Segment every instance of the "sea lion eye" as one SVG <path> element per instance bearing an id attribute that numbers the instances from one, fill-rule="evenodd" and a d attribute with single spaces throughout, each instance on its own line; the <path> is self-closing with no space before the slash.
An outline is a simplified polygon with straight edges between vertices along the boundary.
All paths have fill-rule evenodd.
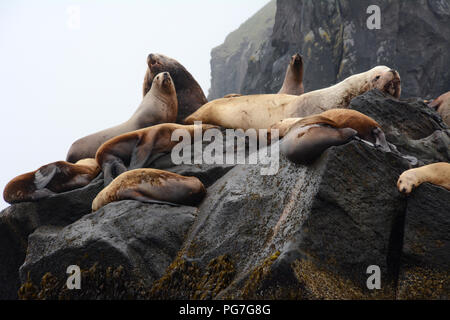
<path id="1" fill-rule="evenodd" d="M 380 79 L 380 75 L 376 76 L 375 80 L 379 80 Z"/>

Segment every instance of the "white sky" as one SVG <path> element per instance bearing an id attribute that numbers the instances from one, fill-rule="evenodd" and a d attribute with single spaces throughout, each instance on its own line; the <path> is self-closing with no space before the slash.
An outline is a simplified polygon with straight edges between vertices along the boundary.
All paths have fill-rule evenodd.
<path id="1" fill-rule="evenodd" d="M 146 56 L 152 52 L 162 53 L 178 60 L 194 75 L 207 96 L 210 83 L 210 53 L 212 48 L 222 43 L 227 35 L 266 4 L 270 0 L 164 0 L 131 1 L 71 0 L 10 1 L 0 0 L 0 13 L 0 190 L 2 194 L 6 183 L 19 174 L 35 170 L 45 164 L 64 159 L 72 142 L 86 135 L 120 123 L 128 119 L 142 100 L 141 89 L 146 67 Z M 76 29 L 76 19 L 70 18 L 71 7 L 80 8 L 80 29 Z M 7 206 L 1 195 L 0 209 Z"/>

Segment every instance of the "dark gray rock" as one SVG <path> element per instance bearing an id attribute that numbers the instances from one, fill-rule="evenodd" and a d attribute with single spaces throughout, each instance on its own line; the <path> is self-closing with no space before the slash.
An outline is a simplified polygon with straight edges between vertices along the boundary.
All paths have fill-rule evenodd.
<path id="1" fill-rule="evenodd" d="M 174 207 L 163 205 L 144 204 L 136 201 L 122 201 L 109 204 L 96 212 L 85 216 L 74 223 L 63 228 L 47 227 L 40 228 L 30 235 L 27 255 L 24 263 L 19 270 L 22 282 L 26 282 L 29 275 L 32 283 L 40 283 L 42 276 L 48 272 L 59 279 L 67 277 L 66 272 L 67 267 L 71 265 L 77 265 L 82 269 L 88 269 L 96 263 L 113 268 L 121 266 L 135 279 L 140 280 L 149 285 L 155 280 L 160 278 L 168 265 L 172 262 L 183 242 L 185 235 L 193 222 L 197 209 L 193 207 Z"/>
<path id="2" fill-rule="evenodd" d="M 365 71 L 377 65 L 387 65 L 398 70 L 402 78 L 403 97 L 420 97 L 435 98 L 450 89 L 450 57 L 447 53 L 450 49 L 450 18 L 448 1 L 436 0 L 401 0 L 397 1 L 385 0 L 374 2 L 370 0 L 353 1 L 346 0 L 313 1 L 307 0 L 278 0 L 272 35 L 265 41 L 259 41 L 260 47 L 251 59 L 243 50 L 228 52 L 219 46 L 212 54 L 212 80 L 211 93 L 220 92 L 229 88 L 228 75 L 247 70 L 243 80 L 230 82 L 237 86 L 234 91 L 244 94 L 277 92 L 282 85 L 286 64 L 290 55 L 299 52 L 304 56 L 305 66 L 304 86 L 306 92 L 329 86 L 340 81 L 353 74 Z M 369 16 L 366 11 L 371 4 L 377 4 L 381 10 L 381 30 L 368 30 L 366 23 Z M 266 29 L 266 25 L 259 28 L 261 35 Z M 220 95 L 210 94 L 210 98 L 216 98 Z M 249 33 L 247 43 L 253 41 Z M 248 61 L 246 68 L 241 67 Z"/>
<path id="3" fill-rule="evenodd" d="M 425 183 L 412 192 L 408 198 L 405 221 L 404 240 L 398 298 L 403 299 L 450 299 L 450 221 L 449 217 L 450 209 L 450 191 L 440 187 Z"/>
<path id="4" fill-rule="evenodd" d="M 94 198 L 103 187 L 103 181 L 100 176 L 89 185 L 83 188 L 53 196 L 37 202 L 31 202 L 16 204 L 7 208 L 0 213 L 0 299 L 16 299 L 20 283 L 18 270 L 20 266 L 24 261 L 28 243 L 28 236 L 37 228 L 44 225 L 57 226 L 65 226 L 81 218 L 82 216 L 91 212 L 91 205 Z"/>
<path id="5" fill-rule="evenodd" d="M 419 99 L 398 100 L 377 90 L 373 90 L 353 99 L 348 107 L 371 117 L 379 123 L 386 135 L 388 142 L 394 144 L 401 153 L 416 157 L 421 165 L 439 161 L 450 162 L 450 130 L 442 120 L 439 114 L 427 106 L 424 102 Z"/>
<path id="6" fill-rule="evenodd" d="M 200 207 L 198 217 L 183 248 L 184 260 L 197 266 L 183 271 L 203 274 L 210 264 L 223 256 L 228 256 L 234 269 L 233 277 L 214 294 L 208 293 L 207 297 L 258 298 L 326 298 L 332 297 L 324 290 L 315 290 L 313 282 L 302 279 L 303 271 L 294 268 L 295 263 L 312 263 L 318 274 L 331 273 L 325 278 L 337 288 L 334 294 L 341 298 L 365 298 L 373 296 L 366 288 L 366 270 L 369 265 L 377 265 L 381 267 L 384 290 L 378 295 L 392 298 L 395 294 L 394 284 L 397 277 L 401 244 L 402 219 L 406 209 L 406 200 L 396 189 L 397 178 L 408 166 L 405 160 L 390 153 L 383 153 L 362 143 L 354 142 L 347 145 L 330 149 L 312 166 L 297 166 L 282 157 L 278 174 L 273 176 L 260 176 L 259 165 L 238 165 L 212 186 Z M 202 285 L 187 283 L 175 277 L 178 267 L 185 268 L 185 264 L 178 261 L 155 287 L 156 297 L 171 298 L 192 298 Z M 173 297 L 174 284 L 192 289 Z M 187 281 L 195 281 L 195 274 L 187 274 Z"/>

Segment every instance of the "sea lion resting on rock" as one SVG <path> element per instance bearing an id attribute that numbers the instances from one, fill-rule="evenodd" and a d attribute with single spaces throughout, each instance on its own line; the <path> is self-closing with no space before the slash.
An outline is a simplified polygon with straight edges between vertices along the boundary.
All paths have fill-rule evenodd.
<path id="1" fill-rule="evenodd" d="M 288 118 L 282 120 L 270 127 L 270 129 L 279 129 L 279 137 L 284 137 L 293 128 L 301 126 L 324 123 L 340 129 L 347 128 L 351 128 L 355 130 L 360 138 L 371 143 L 385 151 L 389 151 L 390 149 L 380 125 L 373 119 L 355 110 L 349 109 L 332 109 L 317 115 L 310 116 L 303 118 Z"/>
<path id="2" fill-rule="evenodd" d="M 302 56 L 297 53 L 292 56 L 286 72 L 285 78 L 282 86 L 278 93 L 280 94 L 301 95 L 304 93 L 303 79 L 303 75 L 304 69 Z"/>
<path id="3" fill-rule="evenodd" d="M 200 86 L 191 74 L 176 60 L 161 54 L 152 53 L 148 55 L 147 60 L 148 67 L 145 76 L 143 86 L 143 95 L 145 96 L 151 86 L 153 80 L 156 75 L 165 71 L 169 72 L 173 79 L 177 91 L 178 107 L 178 114 L 176 122 L 181 124 L 183 119 L 194 112 L 200 107 L 208 102 Z"/>
<path id="4" fill-rule="evenodd" d="M 441 162 L 423 166 L 418 168 L 410 169 L 406 171 L 401 174 L 398 180 L 397 185 L 399 191 L 406 194 L 410 194 L 414 188 L 418 187 L 422 183 L 426 182 L 443 187 L 450 191 L 450 163 Z"/>
<path id="5" fill-rule="evenodd" d="M 55 162 L 41 167 L 35 171 L 23 174 L 15 178 L 8 183 L 4 190 L 3 196 L 5 201 L 12 204 L 21 202 L 36 201 L 40 199 L 48 197 L 55 194 L 65 192 L 86 186 L 100 173 L 100 168 L 95 159 L 83 159 L 74 164 L 63 161 Z"/>
<path id="6" fill-rule="evenodd" d="M 153 169 L 135 169 L 124 173 L 119 176 L 108 186 L 101 191 L 94 200 L 92 204 L 92 211 L 94 212 L 109 203 L 124 200 L 135 200 L 147 203 L 165 204 L 174 205 L 184 205 L 195 206 L 204 198 L 206 191 L 203 185 L 199 179 L 195 177 L 186 177 L 173 173 L 161 170 Z"/>
<path id="7" fill-rule="evenodd" d="M 291 161 L 298 164 L 307 165 L 313 162 L 329 147 L 342 145 L 347 143 L 353 139 L 356 135 L 357 131 L 350 128 L 338 128 L 336 123 L 331 120 L 321 116 L 312 116 L 311 123 L 299 124 L 290 129 L 280 143 L 280 151 Z"/>
<path id="8" fill-rule="evenodd" d="M 126 133 L 109 140 L 102 145 L 97 152 L 96 159 L 104 173 L 104 178 L 105 186 L 109 184 L 112 180 L 122 173 L 129 170 L 148 167 L 152 162 L 165 153 L 169 152 L 179 141 L 171 141 L 172 133 L 177 129 L 185 130 L 190 134 L 191 138 L 194 137 L 194 125 L 183 125 L 172 123 L 165 123 Z M 215 125 L 205 125 L 198 126 L 202 133 L 208 129 L 217 127 Z"/>
<path id="9" fill-rule="evenodd" d="M 366 72 L 352 76 L 337 84 L 327 88 L 306 93 L 299 96 L 280 94 L 270 94 L 252 95 L 229 98 L 223 98 L 212 101 L 203 106 L 184 120 L 186 124 L 191 124 L 197 121 L 213 124 L 228 128 L 243 129 L 266 129 L 284 118 L 303 117 L 336 108 L 347 108 L 351 99 L 372 89 L 378 89 L 397 98 L 399 97 L 401 92 L 400 77 L 398 72 L 385 66 L 378 66 Z"/>
<path id="10" fill-rule="evenodd" d="M 440 115 L 446 125 L 450 127 L 450 91 L 440 96 L 436 99 L 434 100 L 430 103 L 428 105 L 437 111 Z"/>
<path id="11" fill-rule="evenodd" d="M 160 123 L 175 122 L 178 110 L 177 96 L 174 84 L 172 79 L 168 72 L 164 72 L 157 75 L 155 80 L 152 85 L 151 89 L 145 96 L 142 102 L 137 110 L 129 120 L 119 125 L 87 136 L 76 141 L 71 147 L 67 156 L 67 161 L 73 163 L 84 158 L 91 158 L 95 157 L 96 152 L 101 145 L 106 141 L 114 137 L 124 133 L 136 130 Z"/>

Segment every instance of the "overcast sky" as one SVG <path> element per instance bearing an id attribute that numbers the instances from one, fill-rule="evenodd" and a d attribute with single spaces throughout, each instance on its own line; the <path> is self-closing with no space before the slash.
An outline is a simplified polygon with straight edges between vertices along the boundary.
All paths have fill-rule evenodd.
<path id="1" fill-rule="evenodd" d="M 152 52 L 162 53 L 178 60 L 193 74 L 207 95 L 210 84 L 210 53 L 212 48 L 223 43 L 226 36 L 265 5 L 270 0 L 149 0 L 145 1 L 55 0 L 25 1 L 0 1 L 0 131 L 1 135 L 0 188 L 2 192 L 6 183 L 19 174 L 35 170 L 45 164 L 64 159 L 72 142 L 86 135 L 120 123 L 128 119 L 140 103 L 143 78 L 146 70 L 146 56 Z M 0 209 L 7 206 L 1 196 Z"/>

